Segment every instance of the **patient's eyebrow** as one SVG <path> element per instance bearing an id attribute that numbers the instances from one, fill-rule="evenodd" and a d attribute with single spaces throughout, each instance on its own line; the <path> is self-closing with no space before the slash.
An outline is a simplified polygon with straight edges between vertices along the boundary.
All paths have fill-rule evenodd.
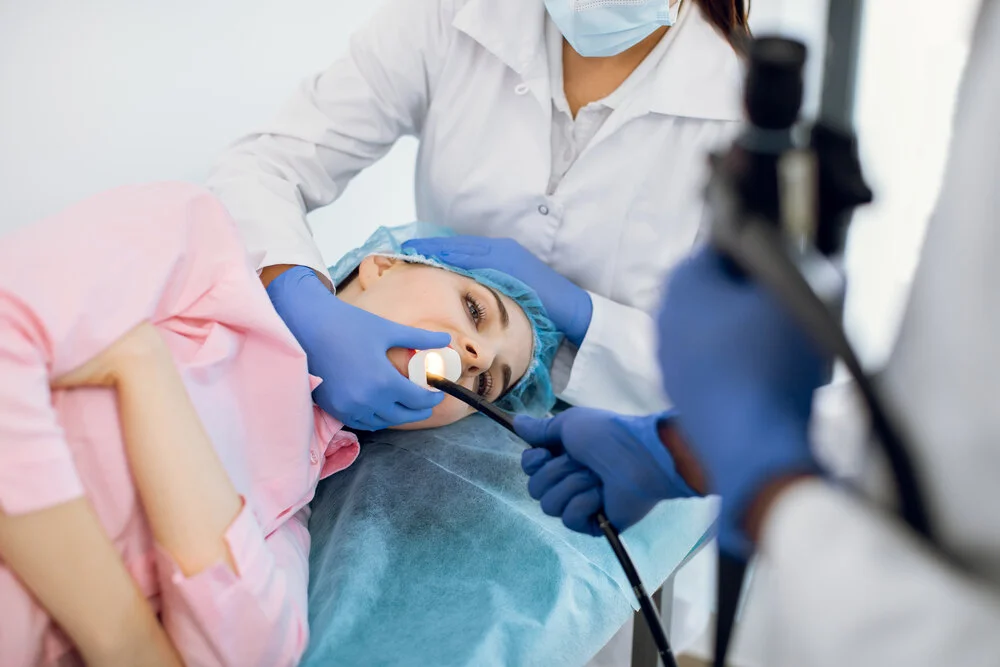
<path id="1" fill-rule="evenodd" d="M 509 314 L 498 293 L 493 289 L 487 286 L 483 286 L 492 294 L 496 301 L 500 316 L 503 329 L 507 329 L 509 325 Z"/>

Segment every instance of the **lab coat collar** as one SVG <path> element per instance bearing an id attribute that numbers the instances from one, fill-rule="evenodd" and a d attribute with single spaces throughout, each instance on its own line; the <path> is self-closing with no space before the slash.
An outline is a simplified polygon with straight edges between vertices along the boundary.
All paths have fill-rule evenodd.
<path id="1" fill-rule="evenodd" d="M 654 77 L 646 103 L 631 112 L 637 115 L 649 112 L 714 120 L 737 121 L 742 119 L 742 67 L 738 57 L 726 39 L 716 31 L 695 0 L 683 0 L 677 22 L 665 38 L 673 40 Z M 545 12 L 543 0 L 469 0 L 454 17 L 453 26 L 473 39 L 521 76 L 545 108 L 551 106 L 544 42 Z"/>
<path id="2" fill-rule="evenodd" d="M 740 59 L 726 38 L 717 31 L 695 0 L 683 0 L 677 22 L 671 29 L 674 38 L 656 72 L 650 102 L 650 111 L 663 114 L 713 120 L 738 121 L 743 119 L 742 91 L 743 67 Z"/>
<path id="3" fill-rule="evenodd" d="M 520 76 L 540 105 L 547 118 L 551 116 L 551 93 L 544 44 L 545 9 L 543 0 L 469 0 L 455 16 L 452 26 L 468 35 Z"/>
<path id="4" fill-rule="evenodd" d="M 469 0 L 455 15 L 452 26 L 468 35 L 517 73 L 526 79 L 537 74 L 540 64 L 544 70 L 544 38 L 545 10 L 543 0 Z"/>

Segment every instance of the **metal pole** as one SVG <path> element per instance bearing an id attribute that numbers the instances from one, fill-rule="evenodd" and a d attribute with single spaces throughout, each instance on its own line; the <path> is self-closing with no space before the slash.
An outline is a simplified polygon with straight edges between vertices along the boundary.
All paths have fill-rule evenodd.
<path id="1" fill-rule="evenodd" d="M 823 84 L 819 120 L 843 131 L 851 131 L 854 126 L 854 116 L 856 97 L 856 83 L 861 39 L 863 0 L 829 0 L 827 30 L 827 45 L 824 64 Z"/>

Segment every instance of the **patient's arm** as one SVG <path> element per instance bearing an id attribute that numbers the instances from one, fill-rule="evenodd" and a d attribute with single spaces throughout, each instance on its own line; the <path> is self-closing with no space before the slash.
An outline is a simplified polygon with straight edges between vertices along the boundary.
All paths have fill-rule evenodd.
<path id="1" fill-rule="evenodd" d="M 23 516 L 84 497 L 84 490 L 49 392 L 52 378 L 101 357 L 99 352 L 144 321 L 184 314 L 220 284 L 246 296 L 256 278 L 245 264 L 244 249 L 224 208 L 202 190 L 181 183 L 123 188 L 82 203 L 47 221 L 15 232 L 0 244 L 0 444 L 0 506 L 10 516 Z M 228 482 L 207 486 L 202 482 L 220 468 L 214 459 L 181 484 L 212 508 L 198 507 L 200 523 L 167 522 L 156 507 L 156 553 L 161 605 L 160 621 L 180 656 L 188 664 L 274 667 L 297 664 L 308 637 L 306 606 L 309 540 L 305 509 L 264 532 L 250 506 L 242 509 Z M 159 414 L 178 394 L 166 398 L 140 382 L 138 366 L 121 376 L 122 410 L 137 415 Z M 168 459 L 156 475 L 178 474 L 171 457 L 192 443 L 170 440 L 165 451 L 149 453 Z M 167 372 L 163 360 L 142 369 L 147 378 L 164 377 L 176 387 L 177 377 Z M 159 481 L 137 473 L 137 482 L 149 482 L 142 500 L 160 492 Z M 126 438 L 134 440 L 141 432 L 132 421 L 126 425 Z M 71 371 L 62 380 L 82 383 L 84 378 Z M 212 563 L 199 574 L 188 578 L 184 573 Z M 191 515 L 192 502 L 178 508 Z M 194 529 L 201 530 L 196 540 L 187 540 Z M 168 440 L 154 433 L 152 443 Z"/>
<path id="2" fill-rule="evenodd" d="M 160 549 L 158 563 L 164 628 L 186 662 L 199 665 L 274 666 L 297 664 L 307 641 L 306 588 L 309 537 L 306 530 L 307 510 L 302 510 L 264 537 L 251 510 L 242 503 L 202 426 L 168 350 L 158 331 L 146 322 L 129 332 L 102 354 L 57 381 L 59 386 L 116 386 L 127 457 L 150 526 Z"/>
<path id="3" fill-rule="evenodd" d="M 0 556 L 72 640 L 88 665 L 121 665 L 164 666 L 181 664 L 147 600 L 137 588 L 86 499 L 77 499 L 30 513 L 13 516 L 0 512 Z"/>
<path id="4" fill-rule="evenodd" d="M 116 386 L 126 452 L 133 477 L 156 542 L 173 558 L 185 576 L 192 576 L 221 561 L 234 567 L 224 534 L 240 511 L 242 503 L 218 457 L 191 403 L 169 351 L 157 330 L 147 322 L 133 329 L 88 363 L 57 380 L 55 386 Z"/>

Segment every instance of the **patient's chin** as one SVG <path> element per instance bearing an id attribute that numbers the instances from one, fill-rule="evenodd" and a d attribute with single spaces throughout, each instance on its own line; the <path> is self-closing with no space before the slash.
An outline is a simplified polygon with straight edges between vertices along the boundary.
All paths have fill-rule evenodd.
<path id="1" fill-rule="evenodd" d="M 448 396 L 441 404 L 434 408 L 432 415 L 429 419 L 396 426 L 392 430 L 414 430 L 436 428 L 451 424 L 473 413 L 473 410 L 453 397 Z"/>

